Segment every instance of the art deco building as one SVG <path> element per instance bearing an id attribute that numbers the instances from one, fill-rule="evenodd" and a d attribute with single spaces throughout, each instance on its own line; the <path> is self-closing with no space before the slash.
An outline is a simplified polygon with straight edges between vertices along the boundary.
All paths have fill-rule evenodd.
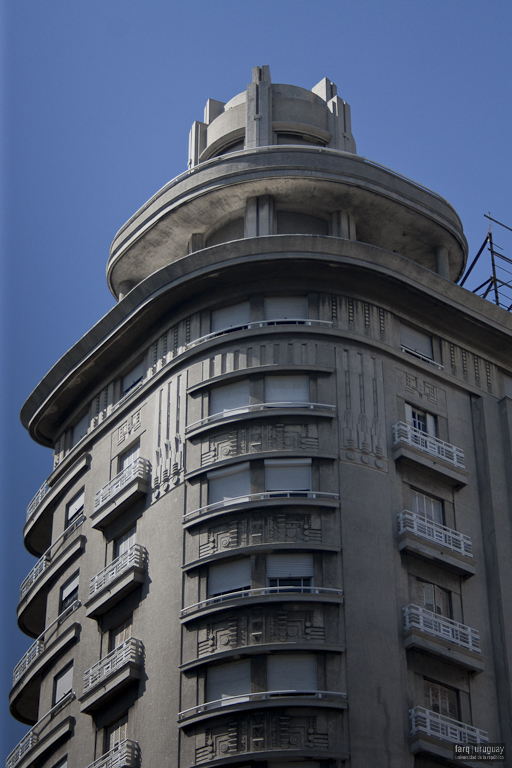
<path id="1" fill-rule="evenodd" d="M 28 507 L 23 540 L 37 560 L 21 586 L 17 621 L 32 643 L 14 671 L 10 711 L 31 729 L 7 759 L 7 768 L 215 768 L 414 768 L 452 764 L 454 743 L 512 742 L 511 672 L 512 326 L 510 314 L 456 285 L 465 267 L 467 247 L 458 215 L 440 195 L 356 154 L 348 106 L 326 78 L 311 90 L 271 83 L 268 67 L 254 68 L 252 84 L 226 104 L 209 99 L 203 120 L 191 128 L 189 169 L 167 185 L 130 219 L 114 239 L 106 273 L 117 305 L 54 366 L 25 403 L 21 418 L 34 440 L 54 450 L 54 469 Z"/>

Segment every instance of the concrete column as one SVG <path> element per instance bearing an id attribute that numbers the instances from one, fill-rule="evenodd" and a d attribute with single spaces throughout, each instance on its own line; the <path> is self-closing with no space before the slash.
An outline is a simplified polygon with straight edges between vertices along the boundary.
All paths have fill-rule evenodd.
<path id="1" fill-rule="evenodd" d="M 335 97 L 328 101 L 327 106 L 332 115 L 332 119 L 329 120 L 330 126 L 330 131 L 333 136 L 330 146 L 340 150 L 356 154 L 356 146 L 355 141 L 351 132 L 351 117 L 350 106 L 336 95 Z"/>
<path id="2" fill-rule="evenodd" d="M 272 144 L 272 90 L 269 66 L 252 68 L 253 82 L 248 85 L 247 92 L 247 119 L 245 148 L 253 148 Z"/>
<path id="3" fill-rule="evenodd" d="M 274 226 L 273 197 L 267 195 L 263 196 L 248 198 L 245 217 L 245 228 L 244 237 L 255 237 L 269 235 L 273 234 Z"/>
<path id="4" fill-rule="evenodd" d="M 187 252 L 189 254 L 198 250 L 204 248 L 204 235 L 201 233 L 193 233 L 189 240 Z"/>
<path id="5" fill-rule="evenodd" d="M 444 246 L 440 246 L 436 248 L 436 270 L 437 274 L 447 279 L 450 279 L 449 269 L 449 265 L 448 250 Z"/>
<path id="6" fill-rule="evenodd" d="M 194 121 L 189 136 L 189 147 L 188 168 L 196 166 L 199 162 L 200 155 L 206 146 L 206 132 L 207 128 L 206 124 L 198 121 Z"/>
<path id="7" fill-rule="evenodd" d="M 126 295 L 134 286 L 133 282 L 129 281 L 122 281 L 119 287 L 119 301 L 121 301 Z"/>
<path id="8" fill-rule="evenodd" d="M 204 123 L 207 125 L 211 124 L 219 115 L 223 113 L 225 104 L 224 102 L 219 101 L 212 99 L 208 99 L 204 111 Z"/>
<path id="9" fill-rule="evenodd" d="M 337 94 L 337 86 L 327 78 L 324 78 L 310 90 L 319 96 L 325 101 L 327 102 L 334 98 Z"/>
<path id="10" fill-rule="evenodd" d="M 330 235 L 334 237 L 338 237 L 346 239 L 356 240 L 356 227 L 354 218 L 349 214 L 342 210 L 337 210 L 331 216 L 331 220 Z"/>

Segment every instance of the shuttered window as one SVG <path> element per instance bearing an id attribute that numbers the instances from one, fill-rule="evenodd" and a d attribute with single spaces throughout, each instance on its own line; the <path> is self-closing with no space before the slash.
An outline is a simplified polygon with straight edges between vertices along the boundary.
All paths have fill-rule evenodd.
<path id="1" fill-rule="evenodd" d="M 265 491 L 278 491 L 282 490 L 295 491 L 310 491 L 312 487 L 311 470 L 311 459 L 284 459 L 280 460 L 265 460 Z"/>
<path id="2" fill-rule="evenodd" d="M 251 671 L 250 660 L 246 660 L 210 667 L 207 670 L 206 701 L 216 701 L 227 698 L 247 694 L 251 692 Z"/>
<path id="3" fill-rule="evenodd" d="M 317 672 L 317 659 L 315 655 L 309 654 L 276 654 L 267 656 L 267 690 L 272 691 L 318 691 Z"/>
<path id="4" fill-rule="evenodd" d="M 89 426 L 89 412 L 87 412 L 77 424 L 73 428 L 73 438 L 72 442 L 73 446 L 77 444 L 87 433 Z"/>
<path id="5" fill-rule="evenodd" d="M 125 716 L 118 720 L 107 729 L 106 750 L 109 751 L 119 744 L 127 739 L 127 724 L 128 718 L 126 714 Z"/>
<path id="6" fill-rule="evenodd" d="M 428 680 L 424 680 L 424 707 L 432 711 L 457 720 L 459 715 L 458 708 L 458 695 L 456 690 Z"/>
<path id="7" fill-rule="evenodd" d="M 418 491 L 412 490 L 412 512 L 436 523 L 443 524 L 443 505 L 441 501 Z"/>
<path id="8" fill-rule="evenodd" d="M 401 346 L 408 350 L 419 353 L 421 355 L 433 360 L 432 340 L 430 336 L 415 330 L 405 325 L 401 325 Z"/>
<path id="9" fill-rule="evenodd" d="M 143 360 L 125 375 L 122 380 L 122 394 L 123 396 L 127 394 L 139 384 L 143 380 L 144 374 L 144 360 Z"/>
<path id="10" fill-rule="evenodd" d="M 436 437 L 436 421 L 433 415 L 415 408 L 409 404 L 405 404 L 406 419 L 407 423 L 411 425 L 416 429 L 427 434 Z"/>
<path id="11" fill-rule="evenodd" d="M 264 305 L 265 319 L 269 320 L 288 319 L 308 319 L 308 300 L 306 296 L 302 297 L 271 297 L 265 298 Z"/>
<path id="12" fill-rule="evenodd" d="M 304 403 L 308 403 L 310 399 L 309 384 L 309 376 L 265 376 L 265 403 L 287 403 L 291 402 Z"/>
<path id="13" fill-rule="evenodd" d="M 66 524 L 68 525 L 80 514 L 81 514 L 84 508 L 84 497 L 85 493 L 83 488 L 78 495 L 70 502 L 68 504 L 66 508 Z"/>
<path id="14" fill-rule="evenodd" d="M 115 557 L 119 557 L 128 551 L 136 542 L 136 528 L 135 526 L 130 529 L 124 534 L 115 541 Z"/>
<path id="15" fill-rule="evenodd" d="M 244 558 L 239 560 L 231 561 L 222 564 L 210 565 L 208 573 L 208 596 L 210 597 L 235 591 L 240 591 L 244 589 L 250 589 L 251 585 L 251 558 Z"/>
<path id="16" fill-rule="evenodd" d="M 140 455 L 140 445 L 138 442 L 129 449 L 129 450 L 122 454 L 119 459 L 119 472 L 123 471 L 126 469 L 138 459 Z"/>
<path id="17" fill-rule="evenodd" d="M 54 678 L 54 705 L 63 699 L 66 695 L 72 691 L 73 671 L 73 665 L 72 663 L 67 667 Z"/>
<path id="18" fill-rule="evenodd" d="M 214 332 L 245 325 L 250 321 L 250 305 L 248 301 L 212 311 L 211 318 L 211 330 Z"/>
<path id="19" fill-rule="evenodd" d="M 132 616 L 130 618 L 114 629 L 110 631 L 110 637 L 109 650 L 111 651 L 117 648 L 132 637 Z"/>
<path id="20" fill-rule="evenodd" d="M 267 555 L 266 564 L 266 572 L 267 578 L 306 577 L 311 579 L 314 575 L 314 563 L 312 554 L 279 554 L 275 555 Z"/>
<path id="21" fill-rule="evenodd" d="M 248 461 L 235 467 L 211 472 L 207 474 L 208 484 L 208 502 L 211 504 L 225 500 L 237 498 L 247 498 L 251 491 L 250 476 L 250 467 Z"/>
<path id="22" fill-rule="evenodd" d="M 79 578 L 79 574 L 78 572 L 61 588 L 60 599 L 60 611 L 64 610 L 74 602 L 78 598 Z"/>
<path id="23" fill-rule="evenodd" d="M 249 380 L 245 379 L 228 385 L 212 389 L 210 395 L 209 411 L 210 415 L 217 414 L 239 408 L 243 409 L 249 405 Z"/>
<path id="24" fill-rule="evenodd" d="M 440 615 L 450 619 L 450 596 L 449 592 L 433 584 L 416 579 L 416 601 L 419 606 Z"/>

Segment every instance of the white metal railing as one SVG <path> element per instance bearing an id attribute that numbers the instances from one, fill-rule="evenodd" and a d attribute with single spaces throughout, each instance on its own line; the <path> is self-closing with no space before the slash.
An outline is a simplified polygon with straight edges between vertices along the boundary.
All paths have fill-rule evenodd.
<path id="1" fill-rule="evenodd" d="M 134 461 L 95 494 L 94 511 L 98 510 L 118 493 L 135 479 L 148 480 L 150 467 L 148 460 L 139 458 Z"/>
<path id="2" fill-rule="evenodd" d="M 339 499 L 339 494 L 318 491 L 280 490 L 257 493 L 247 494 L 243 496 L 235 497 L 212 503 L 184 515 L 184 521 L 196 516 L 200 516 L 228 506 L 249 502 L 260 501 L 277 498 L 294 498 L 299 499 L 303 498 L 314 499 Z"/>
<path id="3" fill-rule="evenodd" d="M 462 469 L 465 469 L 464 460 L 464 452 L 459 448 L 424 432 L 404 422 L 399 422 L 393 426 L 393 438 L 394 444 L 403 442 L 416 447 L 428 453 L 444 460 Z"/>
<path id="4" fill-rule="evenodd" d="M 473 558 L 472 545 L 472 541 L 470 537 L 419 515 L 408 510 L 404 510 L 398 514 L 399 534 L 409 531 L 423 538 L 441 545 L 467 557 Z"/>
<path id="5" fill-rule="evenodd" d="M 327 410 L 332 412 L 336 412 L 336 406 L 325 404 L 306 402 L 273 402 L 269 403 L 265 403 L 246 405 L 231 409 L 211 415 L 190 424 L 186 428 L 186 432 L 204 425 L 224 419 L 237 414 L 250 413 L 273 409 L 284 409 L 293 408 L 313 410 Z"/>
<path id="6" fill-rule="evenodd" d="M 267 587 L 251 589 L 245 589 L 238 591 L 217 595 L 191 605 L 181 610 L 181 616 L 183 617 L 200 610 L 225 601 L 278 594 L 300 594 L 317 595 L 340 596 L 344 595 L 342 589 L 307 586 L 280 586 L 278 587 Z"/>
<path id="7" fill-rule="evenodd" d="M 254 321 L 249 322 L 210 333 L 191 341 L 186 344 L 185 348 L 188 349 L 217 337 L 233 332 L 243 330 L 250 330 L 256 328 L 260 328 L 278 325 L 294 325 L 324 327 L 333 327 L 332 321 L 313 319 L 294 319 L 278 318 L 278 319 Z"/>
<path id="8" fill-rule="evenodd" d="M 429 634 L 449 641 L 462 647 L 477 653 L 481 653 L 479 632 L 472 628 L 442 616 L 424 608 L 411 604 L 403 608 L 404 622 L 404 631 L 414 628 Z"/>
<path id="9" fill-rule="evenodd" d="M 244 702 L 257 702 L 279 697 L 302 697 L 327 700 L 346 700 L 348 694 L 334 691 L 321 691 L 305 689 L 291 690 L 267 691 L 255 693 L 242 693 L 233 696 L 225 697 L 219 700 L 211 701 L 205 703 L 183 711 L 178 714 L 178 720 L 182 720 L 188 717 L 196 715 L 206 711 Z"/>
<path id="10" fill-rule="evenodd" d="M 73 700 L 75 699 L 75 694 L 70 692 L 40 719 L 33 727 L 23 738 L 9 755 L 6 760 L 6 768 L 14 768 L 22 759 L 28 753 L 33 749 L 38 742 L 40 734 L 44 727 L 51 718 Z"/>
<path id="11" fill-rule="evenodd" d="M 86 768 L 138 768 L 140 761 L 140 752 L 138 743 L 130 740 L 125 740 L 115 745 L 114 747 L 93 763 Z"/>
<path id="12" fill-rule="evenodd" d="M 25 673 L 41 654 L 45 651 L 48 646 L 49 639 L 47 636 L 50 630 L 56 625 L 60 624 L 71 614 L 81 606 L 80 600 L 76 600 L 67 608 L 50 624 L 45 629 L 29 648 L 13 670 L 13 688 Z"/>
<path id="13" fill-rule="evenodd" d="M 488 742 L 488 734 L 487 732 L 419 706 L 410 710 L 411 728 L 411 735 L 422 733 L 453 743 L 471 743 L 476 744 Z"/>
<path id="14" fill-rule="evenodd" d="M 84 673 L 84 684 L 83 693 L 86 693 L 118 670 L 130 663 L 140 665 L 142 661 L 143 649 L 143 645 L 141 641 L 134 638 L 130 638 L 124 642 Z"/>
<path id="15" fill-rule="evenodd" d="M 52 544 L 44 553 L 29 573 L 20 586 L 20 601 L 22 600 L 34 584 L 39 578 L 48 568 L 51 564 L 56 554 L 57 545 L 61 544 L 63 540 L 67 539 L 85 520 L 85 516 L 82 512 L 64 531 Z"/>
<path id="16" fill-rule="evenodd" d="M 144 568 L 146 552 L 145 548 L 137 544 L 135 544 L 124 553 L 118 557 L 105 568 L 90 579 L 89 597 L 91 597 L 108 586 L 113 581 L 131 568 L 136 567 Z"/>
<path id="17" fill-rule="evenodd" d="M 417 351 L 402 344 L 401 347 L 401 351 L 405 352 L 420 359 L 425 362 L 436 367 L 442 371 L 445 367 L 441 364 L 436 362 L 432 358 L 422 354 Z"/>
<path id="18" fill-rule="evenodd" d="M 30 519 L 36 511 L 38 507 L 47 494 L 49 493 L 51 489 L 46 479 L 29 504 L 27 508 L 26 521 Z"/>

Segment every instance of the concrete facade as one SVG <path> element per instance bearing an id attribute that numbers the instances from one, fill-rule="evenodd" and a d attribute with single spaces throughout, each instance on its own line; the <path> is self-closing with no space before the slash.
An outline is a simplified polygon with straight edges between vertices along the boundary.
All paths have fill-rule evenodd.
<path id="1" fill-rule="evenodd" d="M 225 104 L 211 99 L 190 133 L 189 169 L 155 195 L 115 236 L 107 268 L 108 283 L 119 303 L 55 365 L 23 405 L 22 421 L 36 441 L 54 450 L 54 470 L 29 505 L 24 533 L 26 548 L 39 559 L 21 587 L 17 622 L 34 641 L 14 672 L 10 711 L 32 728 L 7 761 L 7 768 L 80 768 L 233 766 L 261 768 L 408 768 L 470 763 L 452 762 L 455 742 L 512 742 L 511 661 L 512 319 L 509 313 L 455 285 L 465 267 L 468 246 L 454 208 L 436 194 L 355 154 L 349 106 L 337 96 L 335 84 L 325 79 L 311 90 L 271 83 L 269 67 L 255 68 L 248 89 Z"/>

